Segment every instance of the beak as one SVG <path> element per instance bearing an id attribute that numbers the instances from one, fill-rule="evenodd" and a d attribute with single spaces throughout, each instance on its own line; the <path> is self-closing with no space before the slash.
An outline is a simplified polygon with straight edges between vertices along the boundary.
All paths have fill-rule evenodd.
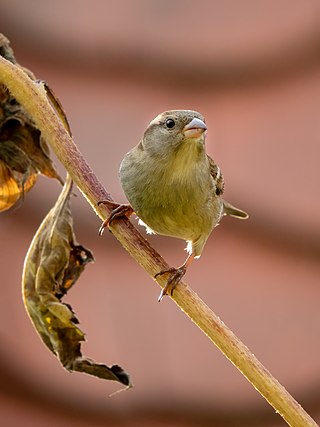
<path id="1" fill-rule="evenodd" d="M 199 138 L 207 129 L 207 127 L 205 123 L 201 120 L 197 118 L 193 118 L 183 129 L 182 132 L 186 138 Z"/>

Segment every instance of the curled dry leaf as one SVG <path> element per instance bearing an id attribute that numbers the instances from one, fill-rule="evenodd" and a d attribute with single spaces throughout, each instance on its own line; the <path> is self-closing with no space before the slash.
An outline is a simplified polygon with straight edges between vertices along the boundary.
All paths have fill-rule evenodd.
<path id="1" fill-rule="evenodd" d="M 72 186 L 71 178 L 69 176 L 55 205 L 43 221 L 32 242 L 25 260 L 22 283 L 24 303 L 28 313 L 35 327 L 46 346 L 57 356 L 62 364 L 67 370 L 83 372 L 104 379 L 117 381 L 130 387 L 130 380 L 128 375 L 122 368 L 117 365 L 109 367 L 103 364 L 97 364 L 93 360 L 82 357 L 81 348 L 81 342 L 85 339 L 84 334 L 76 325 L 78 321 L 70 305 L 62 302 L 62 298 L 76 281 L 84 269 L 86 264 L 93 261 L 93 255 L 89 250 L 76 243 L 73 228 L 73 223 L 70 208 L 70 197 Z"/>
<path id="2" fill-rule="evenodd" d="M 10 94 L 5 86 L 0 85 L 0 212 L 10 208 L 28 191 L 32 188 L 36 181 L 39 173 L 51 178 L 55 178 L 62 182 L 50 158 L 48 146 L 42 137 L 40 132 L 35 126 L 32 120 L 26 112 L 16 101 Z M 0 55 L 17 65 L 12 49 L 10 48 L 8 40 L 0 33 Z M 30 78 L 34 80 L 33 74 L 25 68 L 23 68 Z"/>

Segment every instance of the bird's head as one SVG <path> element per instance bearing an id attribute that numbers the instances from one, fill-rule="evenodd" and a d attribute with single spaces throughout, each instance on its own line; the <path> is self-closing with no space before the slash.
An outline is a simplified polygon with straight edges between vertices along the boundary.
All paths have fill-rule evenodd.
<path id="1" fill-rule="evenodd" d="M 204 118 L 200 113 L 190 110 L 171 110 L 159 114 L 155 119 L 151 121 L 144 134 L 142 142 L 144 149 L 148 151 L 151 155 L 159 155 L 162 157 L 177 153 L 178 152 L 198 150 L 204 151 L 205 134 L 207 129 Z"/>

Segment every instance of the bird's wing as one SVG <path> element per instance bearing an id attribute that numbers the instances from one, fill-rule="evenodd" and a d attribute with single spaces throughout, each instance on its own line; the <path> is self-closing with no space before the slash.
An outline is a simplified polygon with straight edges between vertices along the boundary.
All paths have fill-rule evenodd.
<path id="1" fill-rule="evenodd" d="M 221 171 L 217 164 L 214 161 L 208 154 L 207 156 L 209 163 L 210 169 L 210 173 L 216 184 L 216 194 L 218 195 L 222 195 L 224 191 L 224 179 Z"/>
<path id="2" fill-rule="evenodd" d="M 223 176 L 220 169 L 211 157 L 207 155 L 209 162 L 210 169 L 210 173 L 212 177 L 216 183 L 216 194 L 219 196 L 223 194 L 224 190 L 224 181 Z M 232 216 L 236 218 L 242 219 L 246 219 L 249 217 L 247 213 L 238 208 L 235 207 L 230 203 L 223 200 L 223 214 Z"/>

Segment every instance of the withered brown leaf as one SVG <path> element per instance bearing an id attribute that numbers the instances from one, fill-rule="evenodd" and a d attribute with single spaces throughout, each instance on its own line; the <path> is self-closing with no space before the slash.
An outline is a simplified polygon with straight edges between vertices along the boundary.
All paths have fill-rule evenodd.
<path id="1" fill-rule="evenodd" d="M 61 179 L 55 168 L 50 156 L 48 147 L 41 135 L 41 133 L 35 126 L 31 118 L 10 94 L 4 85 L 0 85 L 0 212 L 11 208 L 25 193 L 31 189 L 37 180 L 38 174 L 42 174 L 48 177 L 57 179 L 62 183 Z M 17 65 L 13 52 L 9 45 L 9 41 L 0 33 L 0 55 Z M 22 67 L 30 78 L 34 80 L 33 73 Z"/>
<path id="2" fill-rule="evenodd" d="M 64 187 L 55 205 L 45 218 L 34 237 L 25 259 L 22 283 L 24 303 L 28 313 L 35 327 L 46 346 L 57 356 L 62 364 L 67 370 L 83 372 L 104 379 L 117 381 L 127 386 L 131 386 L 129 376 L 122 368 L 117 365 L 109 367 L 103 364 L 98 364 L 93 361 L 82 356 L 81 349 L 81 341 L 85 340 L 84 333 L 76 326 L 78 322 L 70 305 L 62 302 L 62 298 L 76 281 L 84 269 L 86 264 L 93 261 L 93 255 L 88 249 L 76 243 L 73 228 L 73 223 L 70 208 L 70 197 L 72 186 L 71 178 L 67 177 Z"/>

